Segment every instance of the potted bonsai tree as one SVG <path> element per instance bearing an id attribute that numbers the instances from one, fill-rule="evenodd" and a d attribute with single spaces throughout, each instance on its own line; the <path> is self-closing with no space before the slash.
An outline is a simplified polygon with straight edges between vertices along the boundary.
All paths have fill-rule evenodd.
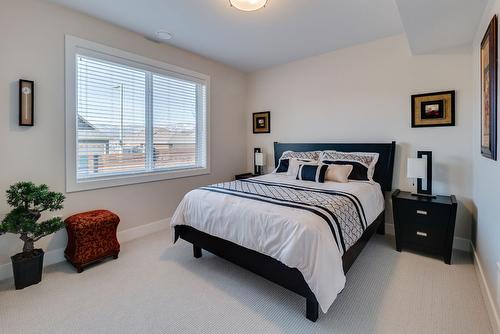
<path id="1" fill-rule="evenodd" d="M 26 287 L 40 282 L 42 275 L 44 253 L 42 249 L 34 249 L 34 242 L 57 231 L 64 227 L 64 223 L 60 217 L 54 217 L 39 223 L 42 212 L 59 210 L 63 208 L 62 204 L 65 198 L 64 194 L 50 191 L 47 185 L 36 185 L 31 182 L 20 182 L 11 186 L 7 191 L 7 203 L 14 209 L 8 213 L 0 224 L 0 234 L 9 233 L 18 234 L 21 240 L 24 242 L 23 251 L 11 257 L 13 268 L 16 289 L 22 289 Z"/>

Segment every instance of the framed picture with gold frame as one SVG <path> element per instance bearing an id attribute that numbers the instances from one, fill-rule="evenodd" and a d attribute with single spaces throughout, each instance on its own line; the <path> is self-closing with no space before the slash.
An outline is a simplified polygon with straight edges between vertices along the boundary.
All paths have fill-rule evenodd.
<path id="1" fill-rule="evenodd" d="M 270 111 L 265 111 L 267 112 L 261 112 L 253 113 L 253 132 L 254 134 L 261 133 L 270 133 L 271 129 L 270 116 Z"/>
<path id="2" fill-rule="evenodd" d="M 480 49 L 481 93 L 481 154 L 485 157 L 493 160 L 497 160 L 497 52 L 497 16 L 495 15 L 489 24 L 481 43 Z"/>
<path id="3" fill-rule="evenodd" d="M 422 127 L 430 127 L 451 126 L 455 126 L 455 91 L 444 91 L 432 93 L 411 95 L 411 124 L 413 128 Z"/>

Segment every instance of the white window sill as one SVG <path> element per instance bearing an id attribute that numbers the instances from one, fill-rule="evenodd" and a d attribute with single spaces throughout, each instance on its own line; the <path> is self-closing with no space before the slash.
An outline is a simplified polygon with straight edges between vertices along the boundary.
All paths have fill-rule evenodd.
<path id="1" fill-rule="evenodd" d="M 191 169 L 187 169 L 172 171 L 153 172 L 136 174 L 129 174 L 117 176 L 110 176 L 77 181 L 76 183 L 71 180 L 68 180 L 66 187 L 66 192 L 69 193 L 90 190 L 128 185 L 173 179 L 196 176 L 211 174 L 209 168 L 193 168 Z"/>

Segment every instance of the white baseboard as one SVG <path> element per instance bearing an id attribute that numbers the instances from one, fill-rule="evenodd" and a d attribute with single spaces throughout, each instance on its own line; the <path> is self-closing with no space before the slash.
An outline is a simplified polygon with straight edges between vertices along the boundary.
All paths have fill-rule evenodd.
<path id="1" fill-rule="evenodd" d="M 118 232 L 117 237 L 120 243 L 125 243 L 135 239 L 167 229 L 170 225 L 170 218 L 168 218 L 143 225 Z M 60 248 L 45 252 L 44 259 L 44 267 L 60 262 L 65 261 L 64 252 L 64 248 Z M 3 280 L 13 276 L 12 268 L 12 264 L 10 263 L 0 264 L 0 280 Z"/>
<path id="2" fill-rule="evenodd" d="M 155 233 L 168 228 L 170 225 L 170 218 L 166 218 L 168 219 L 163 219 L 158 221 L 132 228 L 122 231 L 118 232 L 117 236 L 120 243 L 124 243 L 129 241 L 143 237 L 147 235 Z"/>
<path id="3" fill-rule="evenodd" d="M 470 240 L 464 238 L 458 237 L 454 237 L 453 248 L 454 249 L 460 250 L 468 252 L 471 252 L 471 244 Z M 385 230 L 387 234 L 391 235 L 395 235 L 394 225 L 392 224 L 387 224 L 386 222 L 385 226 Z"/>
<path id="4" fill-rule="evenodd" d="M 454 237 L 453 248 L 456 249 L 471 253 L 472 252 L 471 245 L 471 241 L 468 239 L 463 238 L 459 237 Z"/>
<path id="5" fill-rule="evenodd" d="M 471 248 L 473 253 L 474 265 L 475 270 L 477 275 L 480 287 L 486 306 L 492 328 L 495 334 L 500 334 L 500 319 L 492 293 L 488 286 L 481 263 L 474 247 L 471 242 Z"/>

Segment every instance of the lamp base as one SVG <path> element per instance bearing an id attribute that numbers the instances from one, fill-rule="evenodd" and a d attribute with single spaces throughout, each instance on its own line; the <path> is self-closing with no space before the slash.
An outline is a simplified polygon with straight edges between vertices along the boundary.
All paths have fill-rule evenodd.
<path id="1" fill-rule="evenodd" d="M 424 198 L 432 199 L 436 198 L 436 196 L 431 194 L 414 193 L 411 193 L 412 197 L 413 196 Z"/>

